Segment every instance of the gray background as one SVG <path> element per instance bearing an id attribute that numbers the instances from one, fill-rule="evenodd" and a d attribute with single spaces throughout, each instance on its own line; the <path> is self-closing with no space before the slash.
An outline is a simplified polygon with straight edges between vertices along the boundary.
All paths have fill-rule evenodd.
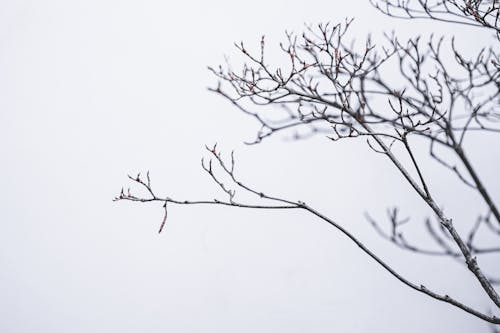
<path id="1" fill-rule="evenodd" d="M 356 18 L 351 37 L 395 29 L 402 35 L 436 32 L 458 34 L 463 45 L 473 48 L 488 42 L 472 30 L 465 32 L 456 27 L 390 20 L 375 12 L 366 1 L 338 2 L 313 1 L 257 1 L 182 1 L 171 5 L 163 1 L 1 1 L 0 6 L 0 205 L 2 212 L 0 238 L 0 332 L 487 332 L 489 327 L 471 316 L 404 287 L 331 227 L 303 213 L 258 211 L 216 207 L 171 206 L 164 234 L 156 234 L 162 217 L 161 205 L 141 205 L 110 201 L 127 182 L 126 174 L 150 170 L 156 191 L 178 198 L 214 198 L 218 189 L 201 170 L 199 163 L 204 144 L 218 143 L 221 151 L 237 150 L 239 176 L 248 183 L 265 191 L 296 200 L 305 201 L 346 226 L 409 279 L 488 311 L 490 305 L 464 267 L 446 260 L 401 253 L 375 235 L 362 216 L 366 210 L 383 220 L 386 207 L 399 204 L 405 214 L 415 216 L 414 239 L 424 239 L 420 219 L 431 214 L 384 158 L 370 152 L 362 140 L 334 143 L 321 137 L 293 143 L 283 135 L 251 148 L 241 143 L 254 137 L 258 125 L 205 88 L 216 83 L 205 67 L 222 63 L 225 54 L 239 61 L 233 42 L 243 40 L 256 49 L 263 33 L 272 49 L 283 39 L 285 29 L 301 31 L 304 22 L 340 22 L 347 16 Z M 434 179 L 433 188 L 449 214 L 466 225 L 482 205 L 474 194 L 464 191 L 456 179 L 431 163 L 426 168 Z M 499 158 L 492 146 L 499 139 L 493 136 L 472 142 L 472 156 L 494 197 L 500 197 L 498 177 L 494 174 Z"/>

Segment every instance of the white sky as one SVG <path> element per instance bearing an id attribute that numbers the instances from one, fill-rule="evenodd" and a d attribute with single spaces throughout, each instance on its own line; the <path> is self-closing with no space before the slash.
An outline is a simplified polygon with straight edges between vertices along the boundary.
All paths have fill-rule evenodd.
<path id="1" fill-rule="evenodd" d="M 398 252 L 378 238 L 362 217 L 365 210 L 383 218 L 386 207 L 398 204 L 417 219 L 430 214 L 387 162 L 358 142 L 333 144 L 322 138 L 292 143 L 278 137 L 255 147 L 241 144 L 253 136 L 258 126 L 205 88 L 215 82 L 205 67 L 223 62 L 225 54 L 237 58 L 233 42 L 243 40 L 254 46 L 265 33 L 269 47 L 277 46 L 285 29 L 300 30 L 304 22 L 338 22 L 347 16 L 356 18 L 353 34 L 377 33 L 394 28 L 403 34 L 416 31 L 429 33 L 436 29 L 427 22 L 409 26 L 409 22 L 388 20 L 375 12 L 366 1 L 338 2 L 317 1 L 244 1 L 182 1 L 171 5 L 163 1 L 0 1 L 0 129 L 2 229 L 0 233 L 0 332 L 35 332 L 475 332 L 488 329 L 485 324 L 460 311 L 419 294 L 402 285 L 328 225 L 303 214 L 214 207 L 171 207 L 165 233 L 156 234 L 162 215 L 161 206 L 110 201 L 127 182 L 126 174 L 150 170 L 156 191 L 178 198 L 213 198 L 217 190 L 198 165 L 206 144 L 217 142 L 223 151 L 237 150 L 239 175 L 261 190 L 308 202 L 350 229 L 411 280 L 459 298 L 486 312 L 489 305 L 463 267 L 455 263 Z M 465 204 L 453 194 L 459 187 L 450 176 L 434 186 L 450 209 L 466 219 L 474 215 L 475 196 Z M 474 153 L 497 199 L 500 193 L 491 152 L 479 149 Z M 464 44 L 478 42 L 475 34 L 460 34 Z M 439 26 L 439 32 L 451 32 L 451 28 Z"/>

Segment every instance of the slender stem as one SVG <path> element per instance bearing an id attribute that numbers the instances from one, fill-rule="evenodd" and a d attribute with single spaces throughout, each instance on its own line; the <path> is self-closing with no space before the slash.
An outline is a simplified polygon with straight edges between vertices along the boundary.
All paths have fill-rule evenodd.
<path id="1" fill-rule="evenodd" d="M 387 271 L 405 285 L 417 291 L 425 294 L 433 298 L 453 305 L 477 317 L 494 324 L 500 324 L 500 317 L 486 315 L 478 311 L 455 300 L 447 295 L 443 296 L 429 290 L 422 285 L 418 285 L 408 280 L 398 273 L 370 250 L 360 241 L 353 235 L 334 221 L 310 207 L 304 204 L 301 207 L 330 224 L 346 236 L 352 241 L 364 252 L 373 259 Z"/>
<path id="2" fill-rule="evenodd" d="M 459 248 L 462 253 L 466 263 L 469 269 L 476 277 L 485 292 L 498 308 L 500 308 L 500 297 L 487 278 L 482 272 L 477 263 L 476 258 L 473 258 L 469 249 L 456 230 L 453 226 L 452 220 L 446 217 L 443 212 L 431 197 L 426 195 L 426 194 L 416 183 L 396 157 L 382 140 L 382 139 L 375 135 L 373 137 L 393 163 L 399 170 L 420 196 L 436 214 L 442 224 L 448 231 Z M 371 128 L 368 125 L 361 123 L 367 131 L 371 132 Z"/>
<path id="3" fill-rule="evenodd" d="M 498 223 L 500 224 L 500 213 L 487 191 L 469 160 L 466 156 L 464 151 L 460 146 L 456 146 L 454 149 L 457 154 L 469 173 L 473 180 L 479 192 L 487 204 Z"/>

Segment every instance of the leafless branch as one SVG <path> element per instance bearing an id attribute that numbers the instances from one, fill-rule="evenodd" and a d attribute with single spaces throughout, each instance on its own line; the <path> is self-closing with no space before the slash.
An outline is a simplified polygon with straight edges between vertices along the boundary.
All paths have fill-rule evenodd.
<path id="1" fill-rule="evenodd" d="M 216 150 L 216 145 L 212 148 L 206 148 L 213 157 L 209 161 L 208 167 L 202 164 L 203 169 L 212 176 L 212 179 L 229 198 L 227 201 L 218 199 L 208 200 L 183 201 L 156 195 L 152 189 L 148 171 L 146 182 L 141 178 L 139 173 L 136 177 L 129 176 L 130 180 L 146 190 L 147 196 L 143 197 L 138 195 L 132 194 L 129 189 L 126 193 L 122 190 L 114 200 L 119 201 L 150 202 L 158 202 L 162 203 L 165 210 L 165 214 L 160 229 L 160 233 L 165 223 L 166 218 L 166 205 L 170 203 L 184 205 L 195 205 L 199 204 L 222 205 L 242 208 L 265 209 L 297 209 L 305 211 L 317 217 L 330 225 L 347 237 L 365 253 L 393 276 L 405 285 L 419 292 L 429 296 L 437 300 L 448 303 L 486 321 L 496 324 L 500 324 L 500 319 L 492 315 L 485 314 L 466 305 L 447 295 L 441 295 L 433 291 L 422 285 L 417 284 L 410 281 L 404 277 L 371 250 L 359 239 L 353 234 L 336 222 L 318 211 L 304 202 L 285 199 L 272 195 L 268 195 L 249 186 L 240 181 L 235 175 L 234 165 L 235 161 L 233 152 L 231 155 L 231 160 L 230 164 L 224 161 L 220 152 Z M 232 185 L 246 191 L 264 201 L 276 203 L 272 205 L 268 204 L 256 204 L 236 201 L 234 191 L 228 190 L 230 185 L 224 185 L 218 176 L 215 175 L 214 168 L 210 167 L 214 158 L 218 165 L 219 169 L 232 180 Z"/>
<path id="2" fill-rule="evenodd" d="M 478 33 L 494 34 L 491 45 L 466 56 L 461 50 L 465 47 L 458 39 L 432 35 L 428 37 L 417 36 L 406 41 L 400 40 L 395 33 L 385 35 L 382 43 L 376 45 L 370 36 L 360 43 L 349 38 L 349 29 L 353 21 L 347 20 L 340 24 L 322 24 L 306 27 L 302 34 L 287 33 L 279 48 L 286 58 L 286 65 L 274 66 L 267 61 L 265 37 L 261 37 L 258 51 L 249 50 L 243 42 L 234 44 L 246 63 L 238 71 L 229 65 L 208 68 L 219 82 L 210 90 L 221 96 L 258 124 L 257 136 L 248 144 L 257 144 L 272 136 L 293 131 L 294 140 L 320 134 L 333 141 L 364 138 L 371 149 L 390 161 L 415 194 L 422 200 L 434 219 L 426 219 L 422 229 L 429 237 L 431 245 L 415 243 L 403 230 L 403 226 L 411 222 L 409 218 L 401 219 L 397 208 L 388 211 L 389 231 L 368 214 L 367 218 L 377 233 L 401 249 L 417 253 L 447 257 L 466 266 L 496 310 L 500 309 L 500 297 L 493 285 L 499 282 L 479 266 L 476 256 L 500 254 L 500 247 L 481 244 L 480 233 L 488 233 L 496 237 L 500 235 L 500 210 L 470 157 L 467 146 L 470 132 L 491 134 L 500 133 L 500 81 L 499 26 L 500 8 L 498 0 L 372 0 L 372 4 L 385 15 L 408 20 L 422 19 L 477 28 Z M 215 146 L 207 149 L 211 159 L 202 159 L 202 167 L 224 195 L 225 199 L 184 201 L 155 195 L 148 173 L 145 181 L 139 176 L 129 178 L 148 194 L 143 197 L 122 190 L 116 200 L 162 203 L 165 208 L 160 233 L 167 219 L 167 204 L 207 204 L 259 209 L 296 209 L 306 211 L 331 225 L 350 239 L 382 267 L 407 286 L 438 300 L 449 303 L 488 322 L 500 324 L 500 318 L 476 310 L 446 295 L 441 295 L 407 280 L 377 256 L 349 231 L 305 203 L 268 195 L 246 185 L 235 176 L 234 153 L 226 163 Z M 488 214 L 479 214 L 475 221 L 462 221 L 469 224 L 468 232 L 459 233 L 450 216 L 446 215 L 432 188 L 435 180 L 427 171 L 423 160 L 427 158 L 454 174 L 458 182 L 474 192 L 487 208 Z M 258 203 L 239 200 L 239 193 L 254 195 Z M 391 67 L 399 70 L 397 81 L 390 79 L 386 73 Z M 416 143 L 428 147 L 429 154 L 422 157 Z M 454 220 L 464 220 L 459 216 Z"/>

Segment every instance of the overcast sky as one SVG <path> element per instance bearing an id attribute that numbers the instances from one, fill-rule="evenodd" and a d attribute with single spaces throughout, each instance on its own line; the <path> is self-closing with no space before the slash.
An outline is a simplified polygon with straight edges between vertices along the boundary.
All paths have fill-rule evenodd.
<path id="1" fill-rule="evenodd" d="M 402 253 L 376 236 L 363 217 L 365 210 L 382 219 L 386 208 L 398 204 L 417 219 L 430 214 L 389 163 L 359 142 L 332 143 L 321 137 L 294 143 L 281 136 L 254 147 L 242 143 L 254 137 L 258 125 L 205 88 L 216 83 L 205 66 L 223 63 L 225 55 L 238 58 L 232 42 L 243 40 L 256 46 L 264 33 L 270 46 L 277 46 L 286 29 L 300 31 L 304 23 L 337 22 L 354 16 L 353 37 L 395 29 L 403 35 L 416 31 L 452 33 L 457 28 L 390 20 L 376 13 L 366 1 L 339 2 L 327 1 L 180 1 L 171 6 L 165 1 L 0 1 L 0 198 L 1 206 L 0 257 L 0 331 L 5 333 L 40 332 L 468 332 L 488 331 L 486 325 L 468 314 L 424 296 L 402 285 L 330 226 L 302 213 L 245 210 L 219 207 L 171 206 L 164 234 L 156 234 L 162 218 L 161 205 L 139 205 L 128 202 L 111 202 L 122 186 L 128 186 L 126 174 L 150 171 L 156 191 L 180 199 L 214 198 L 218 188 L 203 174 L 199 162 L 206 144 L 218 143 L 221 151 L 237 150 L 238 172 L 244 180 L 263 191 L 305 201 L 346 226 L 409 279 L 454 296 L 486 312 L 489 304 L 463 266 L 443 260 Z M 462 187 L 436 167 L 436 191 L 448 208 L 465 219 L 474 217 L 478 197 L 469 198 L 466 206 L 454 193 Z M 480 148 L 473 152 L 494 196 L 500 197 L 500 188 L 495 171 L 499 158 Z M 473 32 L 459 34 L 463 45 L 482 43 Z"/>

